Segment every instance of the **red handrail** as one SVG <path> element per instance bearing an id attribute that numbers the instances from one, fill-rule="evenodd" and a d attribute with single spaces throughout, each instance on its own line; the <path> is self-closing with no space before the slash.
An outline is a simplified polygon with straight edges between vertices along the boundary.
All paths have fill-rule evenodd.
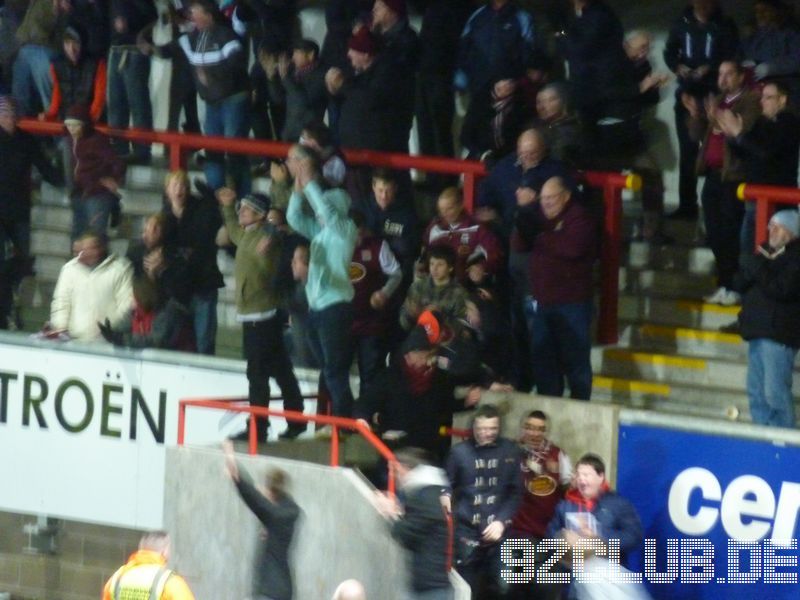
<path id="1" fill-rule="evenodd" d="M 767 240 L 767 228 L 769 220 L 776 204 L 800 204 L 800 189 L 791 187 L 760 185 L 743 183 L 737 189 L 737 195 L 740 200 L 756 201 L 755 243 L 757 247 Z"/>
<path id="2" fill-rule="evenodd" d="M 588 186 L 603 189 L 605 214 L 602 244 L 601 289 L 597 339 L 602 344 L 612 344 L 618 341 L 618 328 L 617 313 L 622 220 L 621 191 L 625 189 L 639 190 L 642 179 L 635 175 L 624 175 L 619 173 L 586 171 L 581 175 Z M 188 152 L 203 149 L 213 151 L 281 158 L 287 155 L 289 143 L 240 138 L 231 138 L 174 132 L 131 129 L 120 130 L 98 124 L 97 129 L 105 134 L 133 142 L 164 144 L 167 148 L 170 169 L 185 168 Z M 344 154 L 349 163 L 355 165 L 390 167 L 396 169 L 415 169 L 431 172 L 463 176 L 463 193 L 466 209 L 472 210 L 479 180 L 488 173 L 483 163 L 452 158 L 422 156 L 361 150 L 345 149 Z M 18 123 L 21 130 L 40 135 L 61 135 L 65 132 L 61 123 L 23 119 Z"/>
<path id="3" fill-rule="evenodd" d="M 301 412 L 276 410 L 265 407 L 250 406 L 246 398 L 203 398 L 181 399 L 179 403 L 177 442 L 179 446 L 183 446 L 185 438 L 185 413 L 188 406 L 216 409 L 250 414 L 252 418 L 249 422 L 249 439 L 248 452 L 252 455 L 257 454 L 256 418 L 273 416 L 282 417 L 291 422 L 312 422 L 332 426 L 330 462 L 332 466 L 339 466 L 339 429 L 341 428 L 359 433 L 388 463 L 388 478 L 387 489 L 389 493 L 394 494 L 396 488 L 393 465 L 397 462 L 394 454 L 362 421 L 341 417 L 322 415 L 307 415 Z"/>

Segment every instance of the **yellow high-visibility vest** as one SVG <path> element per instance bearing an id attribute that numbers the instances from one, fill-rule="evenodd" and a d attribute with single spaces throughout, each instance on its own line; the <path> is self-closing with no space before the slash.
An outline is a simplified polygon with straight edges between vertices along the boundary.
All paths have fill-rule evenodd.
<path id="1" fill-rule="evenodd" d="M 163 591 L 167 581 L 172 576 L 173 571 L 161 565 L 155 564 L 144 564 L 129 569 L 118 575 L 111 587 L 111 600 L 160 600 Z"/>

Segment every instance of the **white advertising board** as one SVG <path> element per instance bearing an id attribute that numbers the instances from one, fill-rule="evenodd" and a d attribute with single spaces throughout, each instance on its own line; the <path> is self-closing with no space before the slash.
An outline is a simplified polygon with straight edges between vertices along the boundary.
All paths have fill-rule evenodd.
<path id="1" fill-rule="evenodd" d="M 0 476 L 0 511 L 47 514 L 55 517 L 140 529 L 161 528 L 163 517 L 165 447 L 177 444 L 179 400 L 188 397 L 244 397 L 248 393 L 244 362 L 151 351 L 137 352 L 103 347 L 33 343 L 22 336 L 2 335 L 0 339 Z M 221 411 L 189 407 L 186 422 L 186 444 L 213 444 L 244 427 L 245 416 Z"/>

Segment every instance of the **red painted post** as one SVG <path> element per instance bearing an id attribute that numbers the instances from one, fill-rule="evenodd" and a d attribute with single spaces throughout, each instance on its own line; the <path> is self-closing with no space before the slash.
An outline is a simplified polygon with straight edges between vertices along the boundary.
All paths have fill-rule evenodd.
<path id="1" fill-rule="evenodd" d="M 178 425 L 177 442 L 178 446 L 184 445 L 185 427 L 185 418 L 186 406 L 183 401 L 179 401 L 179 406 Z"/>
<path id="2" fill-rule="evenodd" d="M 463 180 L 463 203 L 465 208 L 468 213 L 472 213 L 475 205 L 477 189 L 477 175 L 469 172 L 465 172 Z"/>
<path id="3" fill-rule="evenodd" d="M 605 213 L 602 245 L 601 280 L 601 290 L 598 329 L 598 343 L 603 344 L 615 344 L 618 340 L 618 317 L 617 312 L 618 306 L 621 224 L 622 218 L 621 189 L 608 181 L 603 187 Z"/>
<path id="4" fill-rule="evenodd" d="M 256 421 L 258 417 L 255 414 L 251 413 L 250 414 L 249 422 L 248 451 L 250 455 L 257 455 L 257 446 L 258 442 L 257 435 L 257 430 Z"/>
<path id="5" fill-rule="evenodd" d="M 186 155 L 180 143 L 176 142 L 168 143 L 169 155 L 169 168 L 173 171 L 180 169 L 186 169 L 187 164 Z"/>
<path id="6" fill-rule="evenodd" d="M 387 461 L 387 489 L 388 493 L 392 496 L 396 496 L 396 489 L 395 470 L 392 465 L 397 461 Z"/>
<path id="7" fill-rule="evenodd" d="M 331 445 L 330 460 L 331 466 L 339 466 L 339 430 L 338 426 L 334 425 L 332 427 Z"/>

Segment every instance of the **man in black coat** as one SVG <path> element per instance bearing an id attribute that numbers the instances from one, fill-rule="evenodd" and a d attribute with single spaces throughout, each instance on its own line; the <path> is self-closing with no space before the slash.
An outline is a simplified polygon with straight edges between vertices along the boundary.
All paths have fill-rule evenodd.
<path id="1" fill-rule="evenodd" d="M 280 138 L 287 142 L 297 142 L 305 126 L 313 122 L 322 121 L 328 102 L 328 97 L 324 79 L 326 71 L 319 61 L 319 46 L 311 39 L 300 39 L 293 44 L 291 59 L 281 57 L 278 62 L 277 78 L 268 78 L 268 84 L 271 101 L 283 107 L 286 116 Z"/>
<path id="2" fill-rule="evenodd" d="M 394 538 L 411 553 L 411 575 L 412 599 L 443 600 L 453 598 L 453 590 L 449 580 L 451 545 L 448 524 L 448 517 L 442 505 L 441 497 L 450 484 L 442 470 L 431 465 L 424 451 L 416 448 L 405 448 L 395 453 L 396 462 L 392 466 L 398 482 L 402 503 L 396 497 L 377 493 L 378 509 L 392 521 L 391 532 Z"/>
<path id="3" fill-rule="evenodd" d="M 474 406 L 481 396 L 478 391 L 468 393 L 466 398 L 457 399 L 455 394 L 456 382 L 453 375 L 437 367 L 437 349 L 429 340 L 424 326 L 415 326 L 389 365 L 377 374 L 372 385 L 363 393 L 356 407 L 356 415 L 380 430 L 383 438 L 396 446 L 421 448 L 441 460 L 447 452 L 449 440 L 440 436 L 440 427 L 452 425 L 453 412 Z"/>
<path id="4" fill-rule="evenodd" d="M 769 222 L 769 240 L 744 261 L 737 276 L 736 284 L 743 295 L 742 309 L 739 315 L 740 333 L 748 343 L 748 362 L 747 385 L 751 416 L 754 423 L 783 427 L 794 427 L 795 422 L 792 386 L 794 361 L 800 347 L 800 237 L 800 213 L 795 209 L 776 212 Z"/>
<path id="5" fill-rule="evenodd" d="M 697 179 L 695 168 L 698 150 L 697 145 L 691 138 L 686 125 L 687 112 L 681 100 L 682 94 L 687 93 L 700 100 L 716 91 L 715 77 L 721 63 L 735 57 L 738 45 L 738 32 L 734 21 L 723 14 L 717 0 L 692 0 L 670 29 L 664 52 L 664 62 L 677 75 L 678 85 L 676 91 L 675 120 L 679 143 L 680 158 L 679 191 L 680 202 L 678 210 L 672 214 L 672 218 L 695 220 L 698 214 L 697 201 Z"/>
<path id="6" fill-rule="evenodd" d="M 291 600 L 293 596 L 293 584 L 291 570 L 289 563 L 289 551 L 294 535 L 297 521 L 302 511 L 287 492 L 288 476 L 282 469 L 273 468 L 268 473 L 263 491 L 256 488 L 249 474 L 236 461 L 232 442 L 226 440 L 223 444 L 226 468 L 242 499 L 266 529 L 266 536 L 259 534 L 259 544 L 253 570 L 252 597 L 256 600 Z"/>
<path id="7" fill-rule="evenodd" d="M 733 154 L 741 158 L 745 172 L 745 179 L 748 183 L 792 187 L 797 186 L 798 166 L 798 157 L 800 153 L 800 119 L 788 109 L 789 91 L 782 83 L 769 82 L 763 88 L 760 100 L 762 114 L 749 131 L 745 131 L 742 117 L 730 111 L 723 111 L 719 116 L 720 126 L 729 141 Z M 740 251 L 743 256 L 753 253 L 755 233 L 755 203 L 749 200 L 745 205 L 745 214 L 740 234 Z"/>
<path id="8" fill-rule="evenodd" d="M 24 276 L 32 274 L 33 259 L 30 254 L 31 224 L 31 167 L 35 165 L 44 179 L 54 185 L 63 185 L 63 178 L 60 172 L 49 162 L 37 141 L 30 135 L 17 128 L 17 112 L 15 99 L 10 96 L 0 96 L 0 261 L 4 266 L 0 277 L 3 281 L 6 301 L 0 303 L 10 308 L 10 299 L 13 291 Z M 0 329 L 4 328 L 3 314 L 7 314 L 7 309 L 0 307 Z M 8 247 L 14 248 L 10 254 L 5 256 Z"/>
<path id="9" fill-rule="evenodd" d="M 511 523 L 522 496 L 522 482 L 519 468 L 520 450 L 513 441 L 499 436 L 502 422 L 498 410 L 493 405 L 482 405 L 474 414 L 471 438 L 453 447 L 447 459 L 445 469 L 452 487 L 451 503 L 455 524 L 455 553 L 458 571 L 471 587 L 473 598 L 500 598 L 507 585 L 501 581 L 500 549 L 506 529 Z"/>
<path id="10" fill-rule="evenodd" d="M 339 118 L 339 134 L 342 148 L 351 149 L 364 149 L 407 154 L 410 124 L 407 114 L 405 81 L 390 58 L 380 51 L 379 40 L 365 27 L 361 27 L 348 41 L 348 56 L 355 76 L 346 79 L 342 69 L 332 67 L 326 75 L 326 84 L 330 94 L 341 99 L 341 112 Z M 347 169 L 346 190 L 355 201 L 362 201 L 368 197 L 370 190 L 370 169 L 365 167 Z"/>

